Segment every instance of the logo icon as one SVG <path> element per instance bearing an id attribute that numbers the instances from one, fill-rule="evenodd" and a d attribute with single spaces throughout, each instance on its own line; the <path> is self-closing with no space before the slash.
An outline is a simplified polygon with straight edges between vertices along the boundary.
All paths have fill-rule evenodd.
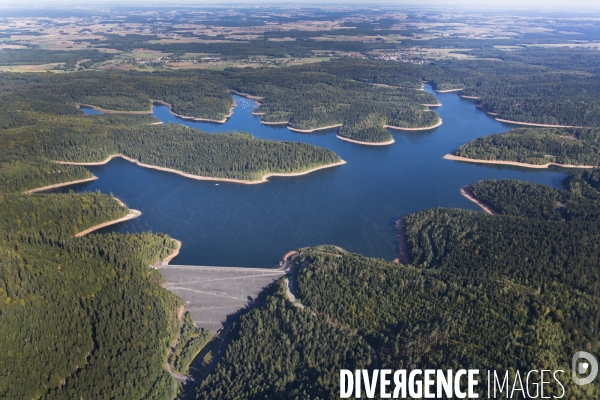
<path id="1" fill-rule="evenodd" d="M 574 354 L 572 360 L 572 376 L 575 384 L 580 385 L 586 385 L 590 383 L 597 377 L 598 373 L 598 363 L 593 355 L 584 351 L 579 351 Z M 579 375 L 583 375 L 589 373 L 588 377 L 580 378 Z"/>

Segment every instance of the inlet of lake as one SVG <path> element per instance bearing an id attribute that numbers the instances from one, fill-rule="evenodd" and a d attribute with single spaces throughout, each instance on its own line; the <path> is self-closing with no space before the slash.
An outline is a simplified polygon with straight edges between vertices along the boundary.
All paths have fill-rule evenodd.
<path id="1" fill-rule="evenodd" d="M 444 121 L 440 127 L 427 131 L 391 131 L 395 142 L 388 146 L 367 146 L 339 140 L 334 130 L 311 133 L 295 133 L 283 127 L 262 125 L 259 117 L 251 115 L 255 105 L 252 100 L 234 95 L 236 105 L 233 115 L 223 125 L 181 119 L 172 115 L 167 107 L 155 105 L 153 115 L 165 123 L 178 123 L 213 133 L 232 131 L 246 131 L 258 138 L 309 143 L 334 150 L 347 164 L 295 177 L 271 177 L 268 182 L 254 185 L 194 180 L 170 173 L 143 168 L 117 157 L 106 165 L 88 167 L 99 179 L 88 183 L 64 187 L 54 192 L 74 192 L 96 191 L 112 193 L 132 208 L 143 212 L 138 218 L 105 228 L 98 232 L 163 232 L 183 242 L 181 254 L 171 263 L 193 265 L 252 267 L 272 267 L 291 249 L 322 244 L 337 245 L 351 252 L 392 260 L 398 256 L 396 221 L 406 214 L 430 208 L 453 207 L 481 211 L 478 207 L 460 194 L 461 187 L 485 179 L 516 179 L 557 187 L 559 181 L 566 176 L 567 170 L 552 167 L 548 170 L 468 163 L 444 160 L 443 156 L 475 138 L 509 130 L 511 126 L 500 123 L 478 109 L 472 101 L 462 99 L 455 93 L 436 93 L 427 85 L 426 90 L 438 98 L 442 106 L 433 108 Z"/>

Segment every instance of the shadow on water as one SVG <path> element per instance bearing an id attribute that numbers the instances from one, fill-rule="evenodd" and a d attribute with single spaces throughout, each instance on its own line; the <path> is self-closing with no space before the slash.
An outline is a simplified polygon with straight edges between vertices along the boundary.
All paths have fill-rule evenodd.
<path id="1" fill-rule="evenodd" d="M 67 187 L 59 190 L 112 192 L 130 206 L 143 212 L 139 218 L 108 228 L 103 231 L 132 232 L 151 231 L 167 233 L 183 242 L 182 250 L 176 260 L 176 264 L 271 267 L 290 249 L 321 244 L 337 245 L 349 251 L 391 260 L 397 257 L 397 234 L 394 221 L 408 213 L 435 207 L 455 207 L 478 210 L 476 205 L 460 195 L 460 187 L 485 179 L 518 179 L 557 187 L 568 171 L 560 169 L 535 170 L 509 166 L 485 165 L 444 160 L 443 156 L 465 143 L 478 137 L 506 131 L 511 128 L 478 110 L 472 102 L 461 98 L 455 93 L 436 93 L 426 86 L 444 105 L 434 108 L 444 122 L 436 129 L 418 132 L 391 131 L 396 143 L 389 146 L 365 146 L 336 139 L 335 130 L 311 133 L 292 132 L 284 127 L 260 124 L 260 117 L 250 115 L 256 104 L 251 100 L 234 95 L 236 105 L 233 115 L 223 124 L 187 120 L 173 116 L 167 106 L 154 106 L 153 115 L 166 123 L 179 123 L 213 133 L 232 131 L 246 131 L 259 138 L 303 142 L 332 149 L 348 164 L 296 177 L 273 177 L 265 184 L 251 185 L 192 180 L 174 174 L 142 168 L 118 158 L 105 165 L 89 168 L 99 179 L 89 183 Z"/>

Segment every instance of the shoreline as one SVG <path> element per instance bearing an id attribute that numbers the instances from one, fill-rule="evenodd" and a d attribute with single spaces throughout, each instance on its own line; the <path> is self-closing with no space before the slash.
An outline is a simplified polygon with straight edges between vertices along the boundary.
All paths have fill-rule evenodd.
<path id="1" fill-rule="evenodd" d="M 282 259 L 284 262 L 288 260 L 288 258 L 296 254 L 298 254 L 298 251 L 296 250 L 292 250 L 288 252 L 282 257 Z"/>
<path id="2" fill-rule="evenodd" d="M 458 96 L 464 99 L 474 99 L 472 100 L 480 99 L 480 97 L 474 96 L 461 95 L 463 94 L 460 95 Z"/>
<path id="3" fill-rule="evenodd" d="M 127 208 L 126 204 L 118 198 L 113 196 L 112 198 L 118 202 L 120 206 L 124 207 L 122 208 Z"/>
<path id="4" fill-rule="evenodd" d="M 545 124 L 529 123 L 502 119 L 500 118 L 495 118 L 496 121 L 509 124 L 517 125 L 530 126 L 538 127 L 559 128 L 585 128 L 587 127 L 577 126 L 561 125 Z M 493 116 L 500 115 L 495 113 L 491 113 L 487 113 Z"/>
<path id="5" fill-rule="evenodd" d="M 232 93 L 242 97 L 245 97 L 252 100 L 256 101 L 264 99 L 264 97 L 250 95 L 250 94 L 239 92 L 235 90 L 231 90 L 230 88 L 229 93 Z"/>
<path id="6" fill-rule="evenodd" d="M 493 112 L 488 111 L 484 109 L 484 107 L 480 104 L 476 104 L 476 107 L 480 110 L 493 117 L 499 117 L 500 115 L 500 114 Z"/>
<path id="7" fill-rule="evenodd" d="M 461 88 L 459 89 L 454 89 L 438 90 L 436 88 L 436 92 L 441 93 L 447 93 L 460 91 L 464 90 Z"/>
<path id="8" fill-rule="evenodd" d="M 336 135 L 337 138 L 341 140 L 347 141 L 353 143 L 364 145 L 373 146 L 379 146 L 390 145 L 394 143 L 395 142 L 393 138 L 391 140 L 384 142 L 365 142 L 351 139 L 343 137 L 339 135 Z"/>
<path id="9" fill-rule="evenodd" d="M 388 125 L 384 125 L 384 128 L 390 128 L 388 129 L 407 131 L 418 131 L 429 130 L 434 129 L 442 125 L 443 122 L 441 118 L 440 118 L 439 122 L 434 125 L 428 127 L 410 128 L 399 127 Z"/>
<path id="10" fill-rule="evenodd" d="M 50 185 L 32 189 L 25 191 L 26 194 L 29 194 L 41 192 L 52 189 L 71 185 L 81 183 L 89 182 L 98 179 L 97 175 L 92 177 L 83 179 L 66 182 Z"/>
<path id="11" fill-rule="evenodd" d="M 554 166 L 566 168 L 576 168 L 583 169 L 596 168 L 596 166 L 579 165 L 565 164 L 554 163 L 540 164 L 530 164 L 511 161 L 493 160 L 489 160 L 473 159 L 459 156 L 449 153 L 444 156 L 443 158 L 448 160 L 470 162 L 474 163 L 487 164 L 509 165 L 537 169 L 546 169 L 551 166 Z"/>
<path id="12" fill-rule="evenodd" d="M 162 265 L 168 265 L 170 261 L 172 261 L 175 257 L 179 255 L 182 246 L 182 242 L 176 239 L 172 238 L 171 239 L 172 241 L 176 243 L 177 246 L 169 256 L 162 260 Z"/>
<path id="13" fill-rule="evenodd" d="M 105 109 L 95 106 L 83 103 L 77 103 L 77 108 L 79 109 L 83 107 L 88 108 L 107 114 L 126 114 L 149 115 L 153 114 L 153 104 L 159 104 L 168 107 L 171 114 L 179 118 L 184 119 L 196 121 L 210 122 L 217 123 L 224 123 L 233 115 L 233 111 L 236 105 L 234 102 L 230 109 L 228 114 L 224 118 L 220 120 L 205 118 L 201 118 L 188 116 L 180 114 L 174 113 L 171 104 L 161 100 L 151 99 L 152 105 L 150 111 L 125 111 L 109 110 Z M 159 123 L 153 123 L 149 125 L 158 125 L 163 123 L 161 122 Z"/>
<path id="14" fill-rule="evenodd" d="M 83 108 L 87 108 L 107 114 L 127 114 L 148 115 L 153 113 L 152 106 L 149 111 L 127 111 L 109 110 L 105 109 L 95 106 L 83 103 L 77 103 L 77 108 L 79 109 Z"/>
<path id="15" fill-rule="evenodd" d="M 346 161 L 342 160 L 338 162 L 324 165 L 300 172 L 280 173 L 270 173 L 266 174 L 259 180 L 251 180 L 253 181 L 229 178 L 207 177 L 188 173 L 178 170 L 170 168 L 151 165 L 142 163 L 136 160 L 121 154 L 115 154 L 100 162 L 83 163 L 75 162 L 53 161 L 60 164 L 87 166 L 103 165 L 114 159 L 112 158 L 120 157 L 141 167 L 173 173 L 189 178 L 197 180 L 202 180 L 247 184 L 258 184 L 268 182 L 269 177 L 277 176 L 288 177 L 305 175 L 318 170 L 346 164 Z"/>
<path id="16" fill-rule="evenodd" d="M 420 90 L 424 90 L 423 86 L 420 88 L 408 86 L 396 86 L 387 84 L 373 83 L 369 83 L 374 86 L 391 88 L 398 89 L 409 89 Z M 366 83 L 368 82 L 365 82 L 358 81 L 356 82 Z"/>
<path id="17" fill-rule="evenodd" d="M 226 122 L 228 118 L 229 118 L 233 115 L 233 111 L 236 105 L 235 100 L 228 113 L 224 118 L 220 120 L 205 118 L 200 118 L 182 115 L 173 112 L 171 104 L 164 101 L 159 100 L 151 99 L 152 103 L 160 104 L 168 107 L 171 114 L 179 118 L 189 120 L 207 122 L 218 123 L 222 124 Z"/>
<path id="18" fill-rule="evenodd" d="M 289 124 L 289 121 L 272 122 L 262 121 L 262 119 L 260 120 L 261 124 L 268 125 L 285 125 Z M 260 114 L 263 115 L 264 115 L 264 113 Z"/>
<path id="19" fill-rule="evenodd" d="M 127 215 L 123 217 L 118 219 L 105 222 L 91 227 L 74 235 L 74 237 L 81 237 L 94 231 L 102 228 L 139 217 L 142 214 L 141 211 L 130 209 L 130 211 Z M 124 204 L 119 200 L 118 200 L 120 204 Z"/>
<path id="20" fill-rule="evenodd" d="M 484 202 L 479 200 L 475 197 L 471 191 L 471 185 L 464 185 L 466 186 L 462 187 L 460 191 L 462 195 L 471 201 L 476 204 L 485 212 L 491 215 L 498 215 L 499 213 L 488 204 Z"/>
<path id="21" fill-rule="evenodd" d="M 320 127 L 316 128 L 307 130 L 290 127 L 288 126 L 287 128 L 292 131 L 296 132 L 305 133 L 311 133 L 316 131 L 332 129 L 337 128 L 339 128 L 343 126 L 343 124 L 337 124 L 335 125 Z"/>

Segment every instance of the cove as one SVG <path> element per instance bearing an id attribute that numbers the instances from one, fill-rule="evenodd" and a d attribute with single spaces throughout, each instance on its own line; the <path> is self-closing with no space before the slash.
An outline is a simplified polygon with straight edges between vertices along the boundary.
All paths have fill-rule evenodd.
<path id="1" fill-rule="evenodd" d="M 172 264 L 250 267 L 272 267 L 291 249 L 322 244 L 337 245 L 351 252 L 391 260 L 397 257 L 397 233 L 394 222 L 408 213 L 435 207 L 454 207 L 481 211 L 477 206 L 461 195 L 460 188 L 484 179 L 517 179 L 556 187 L 568 172 L 563 169 L 534 170 L 510 166 L 483 165 L 444 160 L 443 156 L 475 138 L 509 130 L 511 126 L 499 122 L 477 109 L 472 101 L 460 98 L 457 93 L 436 93 L 427 85 L 426 90 L 436 96 L 443 106 L 435 108 L 444 123 L 431 131 L 402 132 L 391 130 L 395 143 L 388 146 L 366 146 L 339 140 L 335 130 L 306 133 L 293 132 L 284 127 L 260 124 L 260 117 L 250 115 L 255 106 L 253 101 L 239 96 L 233 96 L 237 104 L 231 117 L 224 125 L 180 119 L 172 115 L 166 106 L 154 106 L 153 115 L 165 123 L 179 123 L 216 134 L 232 130 L 248 132 L 259 138 L 306 142 L 331 149 L 348 163 L 342 166 L 320 170 L 307 175 L 294 177 L 271 177 L 267 183 L 254 185 L 192 180 L 175 174 L 142 168 L 117 157 L 106 165 L 88 167 L 99 179 L 87 183 L 60 188 L 53 192 L 92 191 L 111 192 L 131 208 L 142 211 L 141 217 L 101 230 L 97 232 L 164 232 L 183 242 L 182 251 Z"/>

